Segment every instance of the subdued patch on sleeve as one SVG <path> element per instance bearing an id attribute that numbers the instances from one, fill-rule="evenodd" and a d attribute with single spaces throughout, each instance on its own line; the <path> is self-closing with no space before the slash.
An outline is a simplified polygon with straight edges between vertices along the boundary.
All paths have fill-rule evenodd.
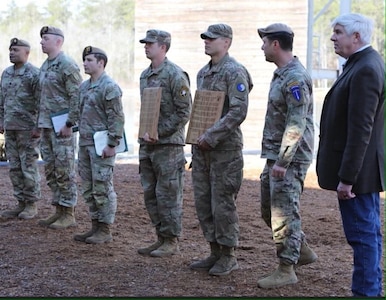
<path id="1" fill-rule="evenodd" d="M 186 86 L 182 86 L 180 92 L 180 96 L 182 97 L 186 97 L 189 93 L 189 88 Z"/>
<path id="2" fill-rule="evenodd" d="M 106 92 L 106 100 L 109 101 L 115 98 L 119 98 L 121 95 L 121 93 L 119 89 L 117 88 L 111 87 L 113 88 L 109 88 Z"/>

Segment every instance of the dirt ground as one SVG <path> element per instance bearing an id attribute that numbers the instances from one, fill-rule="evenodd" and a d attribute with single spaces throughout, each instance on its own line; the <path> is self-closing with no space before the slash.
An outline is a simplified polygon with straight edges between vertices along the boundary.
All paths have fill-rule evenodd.
<path id="1" fill-rule="evenodd" d="M 208 246 L 204 239 L 195 214 L 190 170 L 186 175 L 184 199 L 183 233 L 180 239 L 181 254 L 170 258 L 145 257 L 137 254 L 137 249 L 154 241 L 155 235 L 143 203 L 143 194 L 139 180 L 137 160 L 133 159 L 120 159 L 116 165 L 114 182 L 118 198 L 118 210 L 115 223 L 112 227 L 113 242 L 100 245 L 91 245 L 73 241 L 73 234 L 89 230 L 90 224 L 87 209 L 80 196 L 76 211 L 77 227 L 64 230 L 53 230 L 39 226 L 36 221 L 54 212 L 50 204 L 50 193 L 45 182 L 41 165 L 43 197 L 39 204 L 39 215 L 33 220 L 0 219 L 0 297 L 215 297 L 351 297 L 350 287 L 352 264 L 352 252 L 344 237 L 335 193 L 319 189 L 312 166 L 308 174 L 301 203 L 303 227 L 310 245 L 319 256 L 318 262 L 297 269 L 298 283 L 278 289 L 266 290 L 257 287 L 257 280 L 273 271 L 277 264 L 271 233 L 260 217 L 259 202 L 259 176 L 262 165 L 258 156 L 247 155 L 245 161 L 244 181 L 237 201 L 240 223 L 240 239 L 237 253 L 240 269 L 225 277 L 213 277 L 204 272 L 190 270 L 188 266 L 194 259 L 202 258 L 208 255 Z M 15 205 L 7 166 L 0 166 L 0 173 L 0 210 L 8 209 Z M 380 211 L 384 212 L 384 200 Z"/>

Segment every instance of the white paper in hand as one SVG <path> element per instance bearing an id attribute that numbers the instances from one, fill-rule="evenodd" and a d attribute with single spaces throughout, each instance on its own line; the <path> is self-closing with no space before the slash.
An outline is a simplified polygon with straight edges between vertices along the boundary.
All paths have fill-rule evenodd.
<path id="1" fill-rule="evenodd" d="M 96 154 L 100 156 L 102 155 L 103 149 L 107 146 L 108 140 L 108 132 L 106 129 L 105 131 L 101 131 L 95 132 L 93 137 L 95 146 Z M 117 153 L 121 153 L 127 151 L 128 151 L 125 133 L 123 133 L 123 137 L 119 140 L 120 144 L 115 147 L 115 152 Z"/>
<path id="2" fill-rule="evenodd" d="M 68 109 L 50 115 L 53 126 L 53 128 L 56 134 L 59 134 L 60 130 L 63 126 L 65 126 L 67 120 L 68 120 L 69 111 Z M 78 131 L 78 125 L 76 124 L 72 127 L 72 131 L 74 132 Z"/>

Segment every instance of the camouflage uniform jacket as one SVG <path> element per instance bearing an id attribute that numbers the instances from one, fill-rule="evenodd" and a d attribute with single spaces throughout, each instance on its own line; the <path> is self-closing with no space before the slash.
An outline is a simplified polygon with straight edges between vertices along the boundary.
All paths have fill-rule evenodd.
<path id="1" fill-rule="evenodd" d="M 140 80 L 140 89 L 141 97 L 145 88 L 156 87 L 162 87 L 162 93 L 158 126 L 158 140 L 157 144 L 168 144 L 185 145 L 185 126 L 189 119 L 191 111 L 192 101 L 190 90 L 190 83 L 188 74 L 175 64 L 165 58 L 163 63 L 156 69 L 152 69 L 150 66 L 141 73 Z M 138 141 L 141 144 L 147 144 L 141 137 Z"/>
<path id="2" fill-rule="evenodd" d="M 306 163 L 311 163 L 313 156 L 314 135 L 313 118 L 313 108 L 312 81 L 310 76 L 300 62 L 296 56 L 292 61 L 284 67 L 276 69 L 271 83 L 263 133 L 261 158 L 275 160 L 277 165 L 283 167 L 288 167 L 291 162 Z"/>
<path id="3" fill-rule="evenodd" d="M 7 130 L 31 130 L 37 126 L 38 105 L 39 101 L 37 93 L 37 86 L 39 79 L 39 68 L 38 68 L 27 62 L 20 68 L 15 70 L 14 66 L 10 66 L 4 70 L 1 77 L 0 108 L 0 124 Z"/>
<path id="4" fill-rule="evenodd" d="M 52 128 L 51 114 L 59 112 L 68 109 L 69 111 L 69 115 L 67 120 L 73 123 L 77 123 L 79 116 L 79 87 L 82 81 L 79 68 L 74 60 L 61 52 L 54 60 L 46 60 L 40 68 L 40 79 L 39 83 L 40 101 L 38 124 L 39 128 Z"/>
<path id="5" fill-rule="evenodd" d="M 246 68 L 227 54 L 216 64 L 212 66 L 211 61 L 201 69 L 197 75 L 197 86 L 198 90 L 202 90 L 221 91 L 225 92 L 225 100 L 220 120 L 218 121 L 204 133 L 205 141 L 215 150 L 233 150 L 242 149 L 243 145 L 243 138 L 240 126 L 245 119 L 247 114 L 249 100 L 248 95 L 253 86 L 252 79 Z"/>
<path id="6" fill-rule="evenodd" d="M 80 87 L 80 110 L 79 133 L 80 137 L 79 142 L 79 146 L 94 145 L 93 134 L 98 131 L 108 130 L 108 144 L 116 146 L 123 135 L 124 125 L 124 116 L 122 104 L 122 93 L 121 89 L 113 79 L 104 72 L 96 82 L 91 82 L 90 79 L 83 82 Z"/>

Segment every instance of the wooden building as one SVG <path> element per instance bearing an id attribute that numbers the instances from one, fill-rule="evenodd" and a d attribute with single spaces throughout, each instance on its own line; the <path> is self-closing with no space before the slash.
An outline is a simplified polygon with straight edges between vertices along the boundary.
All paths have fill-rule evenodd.
<path id="1" fill-rule="evenodd" d="M 276 67 L 273 63 L 266 62 L 261 47 L 262 43 L 256 29 L 274 23 L 279 22 L 288 24 L 295 32 L 294 47 L 294 53 L 306 67 L 307 41 L 307 23 L 308 13 L 307 0 L 277 0 L 273 1 L 255 0 L 205 0 L 191 1 L 173 0 L 167 1 L 145 0 L 138 0 L 136 4 L 135 19 L 135 43 L 134 52 L 135 84 L 138 85 L 140 73 L 151 63 L 146 57 L 144 51 L 144 45 L 138 41 L 145 36 L 148 29 L 160 29 L 170 32 L 172 36 L 171 48 L 168 53 L 168 58 L 183 68 L 190 75 L 192 95 L 194 95 L 196 88 L 196 75 L 200 68 L 209 61 L 210 57 L 204 54 L 204 43 L 199 35 L 206 30 L 209 25 L 217 23 L 226 23 L 233 28 L 233 41 L 229 53 L 247 67 L 253 79 L 254 87 L 250 95 L 250 100 L 248 116 L 243 125 L 245 150 L 254 150 L 261 149 L 261 141 L 268 91 L 273 72 Z M 138 112 L 139 100 L 139 87 L 134 96 L 137 102 L 133 108 Z M 138 126 L 137 115 L 133 117 L 134 125 Z"/>

